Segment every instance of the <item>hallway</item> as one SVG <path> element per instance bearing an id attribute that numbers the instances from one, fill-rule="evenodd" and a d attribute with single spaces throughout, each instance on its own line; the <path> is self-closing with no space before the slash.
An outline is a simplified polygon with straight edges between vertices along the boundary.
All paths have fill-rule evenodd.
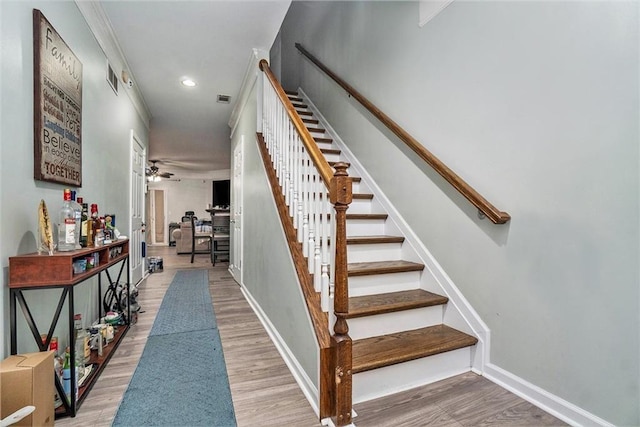
<path id="1" fill-rule="evenodd" d="M 142 308 L 137 324 L 130 329 L 75 417 L 56 420 L 55 426 L 110 426 L 120 402 L 143 351 L 146 340 L 165 293 L 178 269 L 205 268 L 209 269 L 210 287 L 218 326 L 222 341 L 238 426 L 278 426 L 286 424 L 297 426 L 320 426 L 312 409 L 257 318 L 240 292 L 240 288 L 227 271 L 228 265 L 224 262 L 211 266 L 208 255 L 197 255 L 192 265 L 188 255 L 175 255 L 175 247 L 148 246 L 147 256 L 163 256 L 164 271 L 150 274 L 139 288 L 139 302 Z M 167 384 L 179 380 L 167 378 Z"/>
<path id="2" fill-rule="evenodd" d="M 180 269 L 205 268 L 209 270 L 210 290 L 223 347 L 237 422 L 239 427 L 288 425 L 298 427 L 320 426 L 312 409 L 263 327 L 227 270 L 227 263 L 219 263 L 212 268 L 207 255 L 197 255 L 194 264 L 190 264 L 188 255 L 175 255 L 175 247 L 148 247 L 147 256 L 163 256 L 164 271 L 151 274 L 139 288 L 139 302 L 142 308 L 137 324 L 131 328 L 83 404 L 76 417 L 57 420 L 55 426 L 110 426 L 142 352 L 157 311 L 176 271 Z M 392 425 L 410 427 L 426 426 L 525 425 L 531 426 L 564 425 L 561 421 L 480 376 L 469 373 L 427 386 L 408 391 L 394 396 L 354 405 L 354 409 L 360 415 L 354 420 L 358 427 L 372 427 Z M 167 378 L 167 384 L 180 379 Z"/>

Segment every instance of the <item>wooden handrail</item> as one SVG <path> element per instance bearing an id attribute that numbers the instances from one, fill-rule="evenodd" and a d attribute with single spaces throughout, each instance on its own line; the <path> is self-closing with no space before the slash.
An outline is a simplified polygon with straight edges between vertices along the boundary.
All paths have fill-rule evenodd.
<path id="1" fill-rule="evenodd" d="M 496 224 L 503 224 L 509 221 L 511 217 L 508 213 L 501 211 L 489 202 L 454 172 L 388 116 L 350 85 L 340 78 L 309 52 L 300 44 L 296 42 L 295 46 L 299 51 L 340 86 L 344 89 L 390 130 L 422 159 L 428 164 L 458 191 L 474 205 L 478 210 Z"/>
<path id="2" fill-rule="evenodd" d="M 326 186 L 329 187 L 333 176 L 333 171 L 318 147 L 310 133 L 297 113 L 293 105 L 270 69 L 266 60 L 262 59 L 259 64 L 260 69 L 269 80 L 285 108 L 290 119 L 296 128 L 300 136 L 302 141 Z"/>

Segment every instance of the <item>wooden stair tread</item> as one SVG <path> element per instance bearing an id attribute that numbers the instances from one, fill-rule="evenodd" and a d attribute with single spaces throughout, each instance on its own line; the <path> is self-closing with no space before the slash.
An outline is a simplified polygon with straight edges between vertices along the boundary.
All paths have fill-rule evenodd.
<path id="1" fill-rule="evenodd" d="M 346 214 L 346 219 L 349 220 L 385 220 L 388 218 L 388 214 L 384 213 L 366 214 L 348 214 L 350 213 Z"/>
<path id="2" fill-rule="evenodd" d="M 295 111 L 299 114 L 297 115 L 304 116 L 312 116 L 313 113 L 308 111 L 301 111 L 297 110 Z"/>
<path id="3" fill-rule="evenodd" d="M 368 200 L 373 199 L 373 194 L 369 193 L 353 193 L 352 196 L 353 199 L 364 200 Z"/>
<path id="4" fill-rule="evenodd" d="M 401 260 L 394 260 L 392 261 L 364 262 L 356 263 L 349 263 L 347 267 L 349 277 L 382 274 L 416 271 L 422 271 L 424 268 L 424 264 L 422 264 Z"/>
<path id="5" fill-rule="evenodd" d="M 373 194 L 369 193 L 352 193 L 352 199 L 357 200 L 369 200 L 373 199 Z M 329 196 L 329 192 L 325 193 L 328 198 Z"/>
<path id="6" fill-rule="evenodd" d="M 314 137 L 314 141 L 317 143 L 332 143 L 333 141 L 333 139 L 332 138 L 322 137 Z"/>
<path id="7" fill-rule="evenodd" d="M 369 244 L 392 243 L 402 243 L 406 239 L 402 236 L 378 235 L 368 235 L 366 236 L 347 236 L 347 244 Z"/>
<path id="8" fill-rule="evenodd" d="M 292 103 L 292 105 L 296 108 L 307 109 L 308 107 L 309 106 L 303 103 L 302 102 L 301 104 L 302 100 L 298 101 L 296 100 L 292 100 L 290 99 Z"/>
<path id="9" fill-rule="evenodd" d="M 307 130 L 310 132 L 321 133 L 325 133 L 326 131 L 326 129 L 313 127 L 307 127 Z"/>
<path id="10" fill-rule="evenodd" d="M 352 373 L 356 373 L 404 362 L 441 353 L 475 345 L 478 340 L 474 337 L 444 325 L 438 325 L 429 327 L 353 341 L 353 366 Z"/>
<path id="11" fill-rule="evenodd" d="M 354 318 L 378 314 L 389 313 L 399 311 L 446 304 L 449 298 L 420 289 L 412 290 L 362 296 L 349 298 L 349 312 L 346 318 Z"/>
<path id="12" fill-rule="evenodd" d="M 319 122 L 320 121 L 316 119 L 302 118 L 303 123 L 308 124 L 318 124 Z"/>
<path id="13" fill-rule="evenodd" d="M 320 151 L 324 154 L 334 154 L 338 155 L 341 154 L 341 150 L 337 149 L 335 149 L 321 148 Z"/>

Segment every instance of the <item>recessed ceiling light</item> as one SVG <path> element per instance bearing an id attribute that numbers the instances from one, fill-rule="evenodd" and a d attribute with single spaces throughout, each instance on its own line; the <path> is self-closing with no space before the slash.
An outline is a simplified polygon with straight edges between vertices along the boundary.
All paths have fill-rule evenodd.
<path id="1" fill-rule="evenodd" d="M 184 79 L 180 82 L 185 86 L 190 87 L 193 87 L 197 85 L 195 81 L 192 80 L 187 78 L 188 79 Z"/>

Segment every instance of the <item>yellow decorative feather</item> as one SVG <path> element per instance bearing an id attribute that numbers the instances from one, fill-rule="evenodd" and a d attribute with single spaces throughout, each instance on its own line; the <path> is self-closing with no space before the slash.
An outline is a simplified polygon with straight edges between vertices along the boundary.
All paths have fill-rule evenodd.
<path id="1" fill-rule="evenodd" d="M 39 249 L 39 254 L 42 251 L 47 251 L 49 255 L 53 255 L 55 246 L 54 245 L 53 234 L 52 230 L 49 216 L 45 201 L 41 200 L 38 211 L 39 217 L 39 231 L 41 243 Z"/>

